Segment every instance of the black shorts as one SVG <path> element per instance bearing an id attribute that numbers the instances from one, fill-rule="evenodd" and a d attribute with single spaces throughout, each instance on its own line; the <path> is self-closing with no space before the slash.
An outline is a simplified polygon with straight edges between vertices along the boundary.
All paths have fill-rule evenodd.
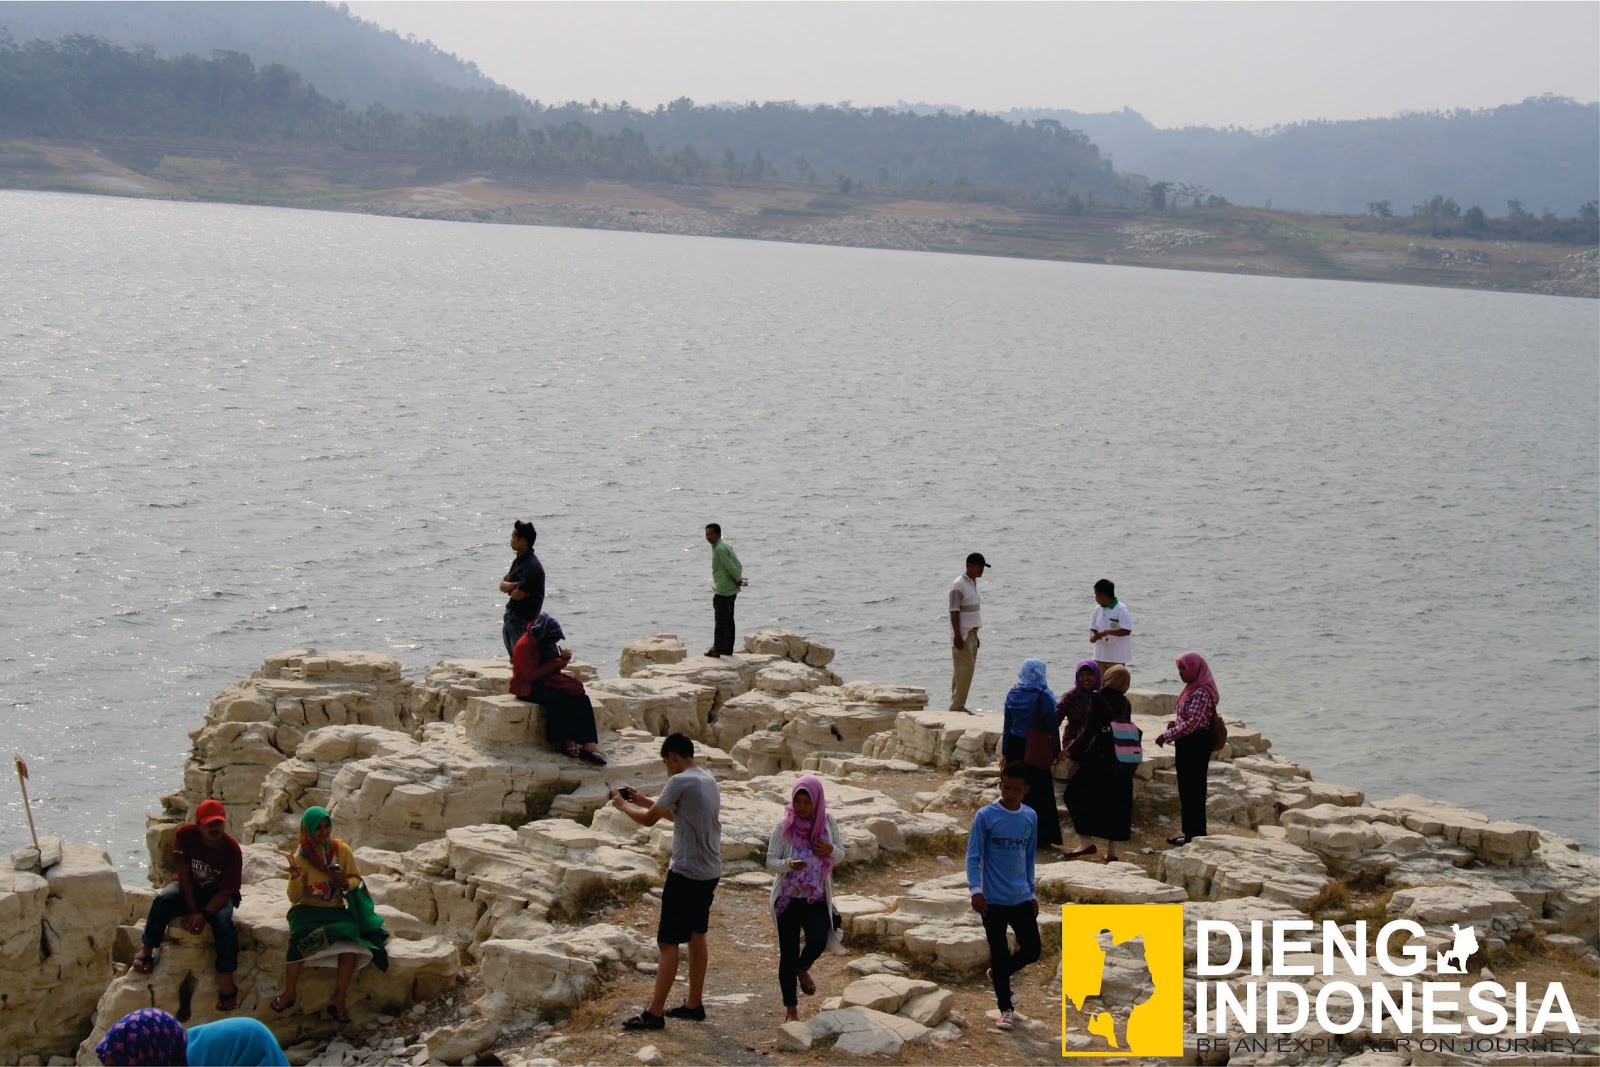
<path id="1" fill-rule="evenodd" d="M 681 944 L 690 940 L 692 934 L 708 932 L 709 914 L 715 891 L 720 879 L 696 880 L 669 870 L 663 890 L 660 920 L 656 939 L 659 944 Z"/>

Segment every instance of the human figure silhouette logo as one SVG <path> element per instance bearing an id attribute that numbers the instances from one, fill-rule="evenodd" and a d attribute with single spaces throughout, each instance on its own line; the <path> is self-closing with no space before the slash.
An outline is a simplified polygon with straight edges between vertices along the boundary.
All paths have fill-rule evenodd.
<path id="1" fill-rule="evenodd" d="M 1062 908 L 1062 1056 L 1177 1056 L 1183 1054 L 1183 905 L 1067 905 Z M 1088 1047 L 1068 1049 L 1066 1042 L 1071 1012 L 1074 1026 L 1087 1030 L 1092 1041 Z"/>
<path id="2" fill-rule="evenodd" d="M 1454 943 L 1450 950 L 1438 952 L 1436 963 L 1438 974 L 1465 974 L 1467 970 L 1467 960 L 1480 949 L 1475 928 L 1469 924 L 1464 929 L 1460 924 L 1452 923 Z"/>

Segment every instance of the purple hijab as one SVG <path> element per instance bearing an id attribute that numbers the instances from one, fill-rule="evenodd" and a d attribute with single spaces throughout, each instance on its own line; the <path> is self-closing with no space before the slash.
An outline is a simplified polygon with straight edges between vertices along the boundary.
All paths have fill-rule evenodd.
<path id="1" fill-rule="evenodd" d="M 823 784 L 815 775 L 805 775 L 798 779 L 791 791 L 791 801 L 780 824 L 780 835 L 795 846 L 803 846 L 813 850 L 815 843 L 826 839 L 826 825 L 827 815 Z M 793 796 L 802 791 L 806 792 L 812 801 L 814 813 L 811 819 L 802 819 L 797 815 L 793 806 Z M 832 866 L 832 857 L 817 856 L 824 880 L 829 876 Z"/>
<path id="2" fill-rule="evenodd" d="M 1101 673 L 1099 663 L 1091 658 L 1078 663 L 1073 675 L 1074 688 L 1064 694 L 1056 708 L 1057 718 L 1063 725 L 1061 745 L 1063 750 L 1069 747 L 1088 722 L 1092 709 L 1094 692 L 1100 688 Z M 1078 675 L 1085 669 L 1092 671 L 1094 678 L 1093 686 L 1086 688 L 1078 683 Z"/>
<path id="3" fill-rule="evenodd" d="M 173 1016 L 159 1009 L 148 1008 L 134 1011 L 124 1016 L 111 1026 L 95 1050 L 102 1063 L 113 1063 L 127 1067 L 143 1067 L 150 1065 L 185 1065 L 187 1061 L 187 1036 L 183 1027 Z"/>

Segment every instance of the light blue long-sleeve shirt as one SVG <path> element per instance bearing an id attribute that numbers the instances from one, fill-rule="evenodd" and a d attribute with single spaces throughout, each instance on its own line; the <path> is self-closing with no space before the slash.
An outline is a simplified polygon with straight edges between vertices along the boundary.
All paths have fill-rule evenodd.
<path id="1" fill-rule="evenodd" d="M 1003 906 L 1019 905 L 1035 899 L 1035 869 L 1037 838 L 1037 814 L 1024 804 L 1016 811 L 1008 811 L 998 800 L 982 808 L 976 813 L 969 835 L 966 864 L 969 891 L 973 894 L 982 893 L 987 903 Z"/>

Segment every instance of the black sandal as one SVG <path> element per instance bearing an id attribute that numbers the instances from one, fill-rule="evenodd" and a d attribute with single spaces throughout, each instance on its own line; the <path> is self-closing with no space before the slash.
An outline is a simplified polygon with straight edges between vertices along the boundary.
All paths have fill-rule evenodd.
<path id="1" fill-rule="evenodd" d="M 284 1000 L 283 995 L 279 994 L 269 1004 L 273 1011 L 279 1013 L 283 1013 L 296 1004 L 296 1000 L 292 999 Z"/>
<path id="2" fill-rule="evenodd" d="M 580 759 L 598 766 L 606 766 L 608 761 L 604 755 L 597 750 L 587 750 L 581 749 L 577 755 Z"/>
<path id="3" fill-rule="evenodd" d="M 236 989 L 230 992 L 219 992 L 215 1006 L 215 1010 L 219 1012 L 229 1012 L 235 1010 L 238 1004 L 239 991 Z"/>
<path id="4" fill-rule="evenodd" d="M 347 1025 L 351 1023 L 351 1018 L 347 1010 L 338 1008 L 337 1006 L 331 1004 L 326 1007 L 326 1014 L 333 1020 L 343 1025 Z"/>

